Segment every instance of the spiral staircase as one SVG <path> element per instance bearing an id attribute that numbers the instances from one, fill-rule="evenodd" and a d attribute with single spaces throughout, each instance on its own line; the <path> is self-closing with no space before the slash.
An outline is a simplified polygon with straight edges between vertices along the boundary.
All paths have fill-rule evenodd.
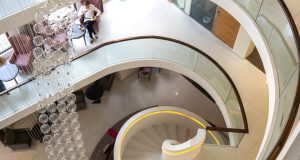
<path id="1" fill-rule="evenodd" d="M 161 125 L 156 125 L 148 126 L 140 131 L 130 139 L 129 143 L 125 146 L 124 154 L 122 155 L 122 159 L 125 160 L 157 160 L 161 158 L 162 154 L 162 148 L 164 141 L 169 139 L 174 140 L 175 140 L 180 143 L 183 143 L 195 137 L 197 133 L 197 129 L 190 128 L 186 128 L 185 126 L 176 125 L 176 124 L 171 125 L 165 124 L 159 124 Z M 209 143 L 208 141 L 212 141 L 210 143 L 214 143 L 212 139 L 207 139 L 205 143 Z"/>
<path id="2" fill-rule="evenodd" d="M 138 113 L 132 117 L 124 124 L 119 133 L 115 143 L 114 154 L 115 160 L 156 160 L 160 159 L 165 160 L 181 160 L 179 159 L 191 160 L 195 159 L 199 154 L 203 143 L 210 144 L 224 144 L 229 143 L 222 135 L 205 130 L 205 127 L 210 125 L 205 120 L 191 112 L 180 108 L 160 106 L 161 107 L 156 107 L 145 110 Z"/>

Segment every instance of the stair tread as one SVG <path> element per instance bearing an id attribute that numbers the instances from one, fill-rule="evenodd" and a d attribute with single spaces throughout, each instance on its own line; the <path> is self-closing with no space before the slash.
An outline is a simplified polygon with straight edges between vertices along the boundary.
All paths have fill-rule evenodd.
<path id="1" fill-rule="evenodd" d="M 177 132 L 178 130 L 178 141 L 182 143 L 186 142 L 188 139 L 185 137 L 188 137 L 188 132 L 189 132 L 187 128 L 179 126 L 177 126 L 178 128 Z"/>
<path id="2" fill-rule="evenodd" d="M 165 124 L 164 126 L 166 130 L 168 135 L 168 139 L 174 140 L 178 140 L 177 137 L 176 129 L 176 125 L 174 124 Z"/>
<path id="3" fill-rule="evenodd" d="M 160 136 L 161 141 L 163 141 L 167 139 L 168 137 L 168 135 L 165 128 L 163 127 L 165 126 L 160 125 L 156 125 L 152 127 L 157 131 Z"/>
<path id="4" fill-rule="evenodd" d="M 125 157 L 130 158 L 134 157 L 132 158 L 139 157 L 146 157 L 159 154 L 160 156 L 161 152 L 157 152 L 143 151 L 139 151 L 134 149 L 128 148 L 126 148 L 126 149 L 122 156 L 123 158 Z"/>
<path id="5" fill-rule="evenodd" d="M 143 130 L 144 133 L 149 137 L 151 137 L 151 140 L 155 141 L 154 142 L 160 146 L 162 145 L 163 140 L 159 134 L 153 127 L 154 126 L 150 126 L 144 129 Z"/>
<path id="6" fill-rule="evenodd" d="M 161 147 L 162 146 L 158 143 L 154 143 L 156 142 L 152 140 L 154 139 L 151 137 L 147 134 L 146 134 L 144 130 L 141 131 L 137 134 L 136 134 L 135 138 L 146 144 L 151 147 L 156 149 L 156 148 L 160 149 Z"/>
<path id="7" fill-rule="evenodd" d="M 181 126 L 169 124 L 160 124 L 158 125 L 153 125 L 143 129 L 131 138 L 127 144 L 124 150 L 122 157 L 122 159 L 127 160 L 157 160 L 161 158 L 162 149 L 161 151 L 161 149 L 163 141 L 168 140 L 166 139 L 176 140 L 180 142 L 181 143 L 185 142 L 195 136 L 197 132 L 197 130 L 190 129 L 185 127 L 186 126 Z"/>
<path id="8" fill-rule="evenodd" d="M 157 160 L 161 159 L 161 155 L 159 154 L 156 155 L 146 156 L 130 157 L 122 157 L 123 160 Z"/>
<path id="9" fill-rule="evenodd" d="M 127 146 L 129 148 L 130 148 L 141 151 L 153 152 L 157 152 L 157 149 L 154 149 L 148 146 L 142 142 L 141 142 L 138 140 L 134 138 L 132 138 L 128 144 L 127 144 L 124 151 L 125 154 Z"/>

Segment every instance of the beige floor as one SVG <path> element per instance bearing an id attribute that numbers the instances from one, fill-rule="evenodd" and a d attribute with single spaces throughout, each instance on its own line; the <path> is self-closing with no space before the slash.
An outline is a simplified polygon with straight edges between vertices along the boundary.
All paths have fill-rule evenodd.
<path id="1" fill-rule="evenodd" d="M 140 35 L 156 35 L 165 36 L 181 40 L 191 44 L 204 51 L 219 63 L 229 74 L 235 83 L 242 98 L 245 108 L 249 126 L 250 133 L 245 136 L 238 148 L 224 148 L 209 146 L 205 146 L 201 155 L 201 159 L 224 159 L 254 159 L 259 148 L 262 139 L 267 118 L 268 104 L 267 100 L 268 96 L 266 80 L 265 75 L 246 60 L 241 59 L 233 53 L 229 47 L 228 47 L 206 30 L 166 0 L 127 0 L 123 1 L 119 0 L 111 0 L 105 3 L 105 11 L 101 18 L 100 37 L 98 41 L 92 45 L 87 45 L 90 48 L 100 43 L 116 39 Z M 94 106 L 87 110 L 80 113 L 80 117 L 82 125 L 82 130 L 87 130 L 84 133 L 85 141 L 89 149 L 94 147 L 97 142 L 93 136 L 104 134 L 108 127 L 117 120 L 107 118 L 104 116 L 115 117 L 119 117 L 127 115 L 130 111 L 136 109 L 133 101 L 125 99 L 126 103 L 109 108 Z M 43 154 L 37 146 L 38 150 L 20 152 L 13 154 L 5 149 L 0 150 L 1 155 L 13 156 L 16 160 L 17 158 L 26 159 L 44 159 Z M 78 42 L 74 42 L 76 51 L 79 52 L 88 49 L 82 46 L 82 41 L 78 40 Z M 92 114 L 98 114 L 99 120 L 94 120 Z M 115 94 L 116 98 L 123 99 L 122 94 Z M 136 99 L 137 102 L 141 101 L 136 97 L 131 98 Z M 88 132 L 87 128 L 94 128 Z M 112 102 L 116 104 L 116 100 Z M 113 111 L 121 111 L 117 113 Z M 9 157 L 10 160 L 15 160 Z"/>

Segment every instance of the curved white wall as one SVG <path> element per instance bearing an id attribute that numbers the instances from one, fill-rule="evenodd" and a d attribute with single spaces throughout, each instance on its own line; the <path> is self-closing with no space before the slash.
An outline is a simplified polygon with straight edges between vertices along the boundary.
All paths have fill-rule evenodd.
<path id="1" fill-rule="evenodd" d="M 224 9 L 234 17 L 241 24 L 253 41 L 259 53 L 262 60 L 265 71 L 268 84 L 269 96 L 269 108 L 268 119 L 265 133 L 261 147 L 258 154 L 257 159 L 262 159 L 266 150 L 268 146 L 276 120 L 276 116 L 278 111 L 279 99 L 279 88 L 276 69 L 272 54 L 266 40 L 263 35 L 256 23 L 253 19 L 236 1 L 232 0 L 210 0 Z M 249 130 L 251 131 L 251 127 Z"/>

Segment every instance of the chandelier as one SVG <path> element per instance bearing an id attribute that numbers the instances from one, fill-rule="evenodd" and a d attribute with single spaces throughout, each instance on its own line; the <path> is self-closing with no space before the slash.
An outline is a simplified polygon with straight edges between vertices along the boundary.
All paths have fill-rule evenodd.
<path id="1" fill-rule="evenodd" d="M 49 160 L 73 160 L 77 159 L 82 160 L 87 160 L 86 152 L 80 130 L 80 122 L 79 124 L 76 102 L 76 96 L 72 92 L 73 90 L 70 82 L 73 78 L 71 61 L 74 54 L 72 43 L 70 42 L 72 30 L 72 26 L 77 18 L 77 14 L 75 11 L 71 11 L 63 15 L 54 13 L 56 10 L 66 6 L 71 10 L 75 0 L 62 0 L 58 2 L 48 1 L 43 4 L 35 14 L 35 23 L 33 27 L 35 34 L 32 41 L 34 45 L 33 52 L 34 59 L 32 64 L 33 68 L 33 74 L 35 78 L 34 84 L 39 102 L 37 110 L 38 116 L 38 120 L 40 124 L 40 131 L 43 136 L 42 140 L 45 145 L 45 149 Z"/>

